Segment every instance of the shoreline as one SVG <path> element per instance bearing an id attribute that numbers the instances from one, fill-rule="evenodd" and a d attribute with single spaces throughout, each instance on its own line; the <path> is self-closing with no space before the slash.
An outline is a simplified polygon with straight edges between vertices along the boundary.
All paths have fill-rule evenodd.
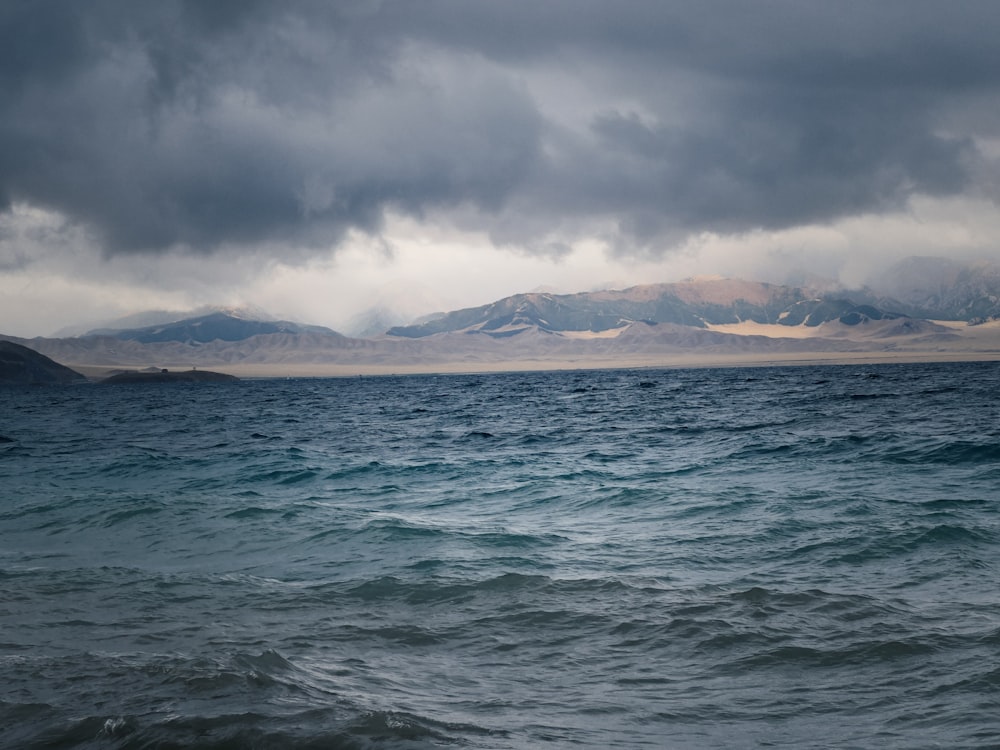
<path id="1" fill-rule="evenodd" d="M 526 359 L 497 362 L 460 362 L 372 364 L 338 363 L 255 363 L 204 365 L 215 371 L 246 379 L 335 378 L 417 375 L 484 374 L 494 373 L 624 369 L 697 369 L 936 363 L 1000 362 L 1000 351 L 874 352 L 797 352 L 784 355 L 772 353 L 756 355 L 745 353 L 727 355 L 690 353 L 673 356 L 561 359 Z M 123 370 L 141 369 L 149 364 L 103 366 L 66 363 L 70 367 L 93 381 Z M 172 365 L 168 362 L 162 366 L 174 373 L 192 370 L 189 365 Z"/>

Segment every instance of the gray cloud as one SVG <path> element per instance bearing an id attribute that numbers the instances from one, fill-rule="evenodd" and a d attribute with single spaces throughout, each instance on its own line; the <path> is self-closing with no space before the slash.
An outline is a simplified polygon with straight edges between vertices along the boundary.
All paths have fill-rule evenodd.
<path id="1" fill-rule="evenodd" d="M 97 235 L 108 253 L 138 253 L 181 247 L 196 251 L 287 245 L 308 249 L 335 245 L 351 228 L 377 233 L 387 211 L 468 217 L 470 207 L 498 242 L 541 248 L 562 247 L 563 237 L 595 221 L 618 226 L 618 246 L 644 246 L 696 232 L 782 228 L 902 208 L 911 195 L 950 196 L 995 189 L 997 163 L 978 152 L 976 139 L 999 131 L 990 105 L 998 97 L 1000 6 L 988 1 L 816 4 L 777 0 L 761 2 L 470 2 L 421 0 L 341 3 L 160 2 L 27 0 L 0 5 L 0 212 L 19 202 L 55 210 Z M 564 112 L 558 90 L 543 96 L 545 78 L 575 83 L 578 109 Z"/>

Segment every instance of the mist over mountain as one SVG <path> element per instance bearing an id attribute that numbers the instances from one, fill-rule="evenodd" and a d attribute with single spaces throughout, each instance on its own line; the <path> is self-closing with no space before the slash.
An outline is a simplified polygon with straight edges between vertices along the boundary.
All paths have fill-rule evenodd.
<path id="1" fill-rule="evenodd" d="M 445 311 L 449 309 L 449 305 L 441 296 L 425 285 L 396 280 L 385 284 L 368 300 L 368 306 L 333 326 L 340 332 L 353 337 L 365 338 L 383 335 L 391 327 L 410 324 L 427 315 L 429 311 Z"/>
<path id="2" fill-rule="evenodd" d="M 988 261 L 965 263 L 938 257 L 909 257 L 895 264 L 870 283 L 872 287 L 902 302 L 908 313 L 916 317 L 934 317 L 946 320 L 963 320 L 974 323 L 1000 317 L 1000 264 Z"/>
<path id="3" fill-rule="evenodd" d="M 342 332 L 346 335 L 359 338 L 367 338 L 380 335 L 391 328 L 405 324 L 409 321 L 409 317 L 389 307 L 380 306 L 368 309 L 351 317 L 342 328 Z"/>

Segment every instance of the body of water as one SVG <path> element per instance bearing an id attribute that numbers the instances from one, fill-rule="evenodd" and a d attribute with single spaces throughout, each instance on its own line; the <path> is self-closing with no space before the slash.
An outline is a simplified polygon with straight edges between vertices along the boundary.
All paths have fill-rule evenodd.
<path id="1" fill-rule="evenodd" d="M 994 364 L 909 365 L 569 372 L 16 389 L 0 392 L 0 748 L 714 748 L 749 747 L 901 748 L 1000 747 L 1000 504 L 1000 367 Z"/>

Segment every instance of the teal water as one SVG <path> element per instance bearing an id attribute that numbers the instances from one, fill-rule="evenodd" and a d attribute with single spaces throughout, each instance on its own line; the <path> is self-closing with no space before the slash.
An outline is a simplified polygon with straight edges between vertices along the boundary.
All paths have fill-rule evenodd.
<path id="1" fill-rule="evenodd" d="M 615 371 L 17 389 L 0 392 L 0 748 L 463 748 L 1000 747 L 1000 513 L 1000 367 L 989 363 L 703 370 Z"/>

